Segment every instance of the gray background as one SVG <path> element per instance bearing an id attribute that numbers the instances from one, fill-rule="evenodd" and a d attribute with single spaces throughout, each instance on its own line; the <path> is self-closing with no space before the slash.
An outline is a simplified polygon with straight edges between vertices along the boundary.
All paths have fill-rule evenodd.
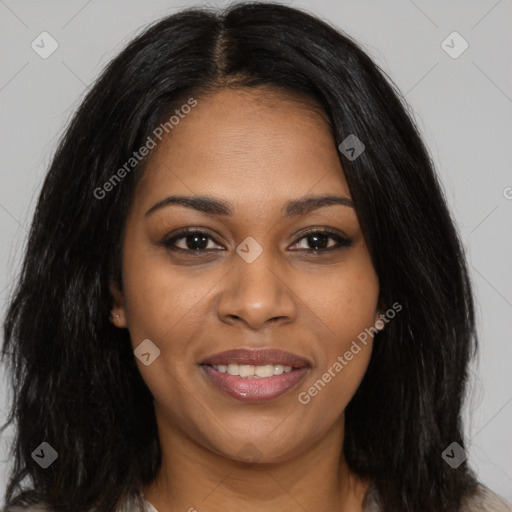
<path id="1" fill-rule="evenodd" d="M 477 300 L 481 353 L 472 368 L 472 386 L 465 412 L 470 462 L 485 485 L 512 500 L 512 378 L 510 370 L 512 351 L 509 322 L 512 311 L 512 219 L 511 127 L 512 95 L 510 49 L 512 45 L 512 4 L 510 0 L 449 1 L 403 0 L 371 1 L 306 0 L 285 2 L 289 5 L 303 7 L 323 17 L 356 38 L 406 95 L 436 164 L 468 254 Z M 2 318 L 11 283 L 18 270 L 35 202 L 52 154 L 65 124 L 104 65 L 149 22 L 186 6 L 203 5 L 199 2 L 82 0 L 50 1 L 0 0 L 0 38 L 2 50 L 0 72 L 1 143 L 0 234 L 0 297 Z M 48 59 L 42 59 L 30 45 L 43 30 L 49 32 L 60 46 Z M 442 49 L 441 42 L 455 30 L 470 44 L 467 50 L 454 60 Z M 4 491 L 8 462 L 5 448 L 11 438 L 5 434 L 0 441 L 0 493 Z M 7 401 L 4 371 L 1 367 L 0 413 L 5 416 Z M 448 40 L 454 52 L 461 48 L 459 42 Z M 209 2 L 218 7 L 230 2 Z"/>

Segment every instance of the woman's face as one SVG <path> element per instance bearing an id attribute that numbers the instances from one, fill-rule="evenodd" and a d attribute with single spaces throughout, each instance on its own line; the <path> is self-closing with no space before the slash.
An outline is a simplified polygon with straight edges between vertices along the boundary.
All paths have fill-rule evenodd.
<path id="1" fill-rule="evenodd" d="M 229 458 L 276 462 L 298 455 L 331 431 L 342 432 L 344 410 L 362 380 L 371 355 L 372 339 L 354 349 L 354 339 L 377 321 L 379 284 L 351 199 L 333 137 L 323 117 L 312 108 L 265 90 L 233 89 L 198 98 L 197 105 L 175 125 L 153 152 L 147 169 L 136 190 L 127 221 L 123 252 L 123 295 L 112 288 L 116 300 L 113 313 L 121 315 L 116 324 L 128 328 L 141 374 L 153 396 L 160 436 L 174 435 Z M 291 202 L 326 196 L 343 198 L 338 202 L 295 204 Z M 160 203 L 170 196 L 187 196 L 188 206 L 174 202 Z M 196 204 L 193 199 L 201 197 L 217 202 Z M 197 230 L 200 234 L 180 233 L 185 228 Z"/>

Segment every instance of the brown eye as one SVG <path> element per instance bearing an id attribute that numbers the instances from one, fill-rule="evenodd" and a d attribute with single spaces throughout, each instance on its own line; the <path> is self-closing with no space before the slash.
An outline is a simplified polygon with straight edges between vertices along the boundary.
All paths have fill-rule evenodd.
<path id="1" fill-rule="evenodd" d="M 217 242 L 206 232 L 198 230 L 185 230 L 174 236 L 165 240 L 162 245 L 171 250 L 187 251 L 192 252 L 203 252 L 215 249 L 215 247 L 208 247 L 209 241 Z M 181 247 L 177 245 L 177 242 L 181 241 L 184 240 Z"/>
<path id="2" fill-rule="evenodd" d="M 352 246 L 352 240 L 342 236 L 337 232 L 329 230 L 320 230 L 316 229 L 308 232 L 297 241 L 294 245 L 297 245 L 302 240 L 311 247 L 303 247 L 298 249 L 310 252 L 324 252 Z M 329 239 L 334 240 L 335 244 L 329 246 Z"/>

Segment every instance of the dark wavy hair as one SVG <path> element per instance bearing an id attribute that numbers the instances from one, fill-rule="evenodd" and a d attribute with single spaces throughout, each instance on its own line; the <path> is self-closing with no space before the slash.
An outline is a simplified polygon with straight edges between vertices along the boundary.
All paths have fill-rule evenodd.
<path id="1" fill-rule="evenodd" d="M 464 497 L 472 494 L 478 482 L 465 462 L 454 471 L 440 454 L 454 441 L 464 447 L 461 416 L 470 360 L 477 348 L 472 292 L 463 248 L 430 158 L 405 101 L 389 78 L 350 37 L 305 11 L 273 3 L 245 2 L 220 10 L 192 7 L 161 19 L 135 38 L 103 71 L 73 117 L 55 153 L 38 200 L 20 273 L 6 312 L 2 358 L 7 360 L 13 397 L 8 418 L 2 429 L 15 422 L 16 432 L 11 453 L 13 465 L 5 497 L 7 507 L 43 502 L 55 512 L 113 511 L 125 498 L 141 499 L 140 489 L 156 477 L 161 458 L 152 396 L 138 371 L 127 329 L 116 329 L 108 319 L 113 302 L 107 284 L 115 281 L 121 290 L 121 250 L 126 217 L 136 184 L 145 170 L 146 158 L 101 200 L 95 193 L 187 96 L 197 98 L 223 88 L 270 86 L 284 93 L 305 95 L 317 101 L 327 115 L 337 145 L 353 133 L 365 144 L 365 152 L 355 160 L 339 155 L 379 280 L 381 304 L 401 303 L 403 311 L 377 336 L 367 373 L 346 410 L 345 455 L 350 469 L 374 483 L 383 512 L 444 512 L 459 511 Z M 58 451 L 58 460 L 45 470 L 31 456 L 44 440 Z M 21 485 L 28 476 L 32 487 Z"/>

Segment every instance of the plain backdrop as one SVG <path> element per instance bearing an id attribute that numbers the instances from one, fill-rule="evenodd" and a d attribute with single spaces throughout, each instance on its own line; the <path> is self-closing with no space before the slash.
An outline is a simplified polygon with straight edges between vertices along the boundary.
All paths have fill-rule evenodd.
<path id="1" fill-rule="evenodd" d="M 512 315 L 512 157 L 512 61 L 509 54 L 512 47 L 512 2 L 508 0 L 451 1 L 403 0 L 306 0 L 282 2 L 317 14 L 355 38 L 406 95 L 436 165 L 468 254 L 477 303 L 481 351 L 472 368 L 471 392 L 465 410 L 469 460 L 481 480 L 492 489 L 512 501 L 512 347 L 509 322 Z M 0 36 L 1 46 L 0 83 L 1 132 L 0 195 L 0 312 L 3 317 L 12 281 L 18 271 L 37 196 L 52 155 L 64 127 L 87 90 L 106 63 L 120 51 L 125 44 L 151 22 L 178 9 L 206 3 L 153 0 L 136 1 L 88 0 L 45 1 L 0 0 Z M 43 32 L 48 32 L 58 45 L 57 51 L 44 60 L 30 45 Z M 0 491 L 3 495 L 10 462 L 5 451 L 12 433 L 5 433 L 0 442 Z M 0 420 L 5 418 L 9 393 L 1 367 Z M 208 2 L 210 6 L 223 6 L 230 2 Z"/>

